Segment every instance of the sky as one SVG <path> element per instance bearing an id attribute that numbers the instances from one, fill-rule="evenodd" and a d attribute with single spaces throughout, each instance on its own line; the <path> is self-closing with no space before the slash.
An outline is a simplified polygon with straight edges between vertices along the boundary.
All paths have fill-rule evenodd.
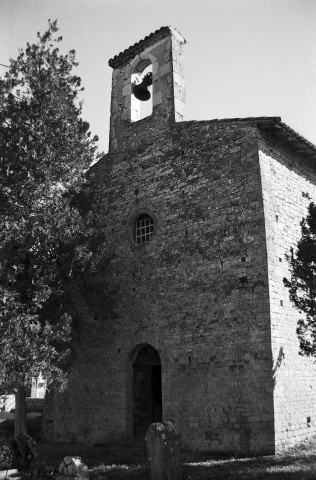
<path id="1" fill-rule="evenodd" d="M 0 0 L 0 63 L 7 66 L 9 58 L 16 58 L 19 49 L 37 41 L 36 32 L 46 32 L 49 19 L 58 19 L 59 34 L 63 36 L 61 47 L 62 53 L 75 48 L 79 66 L 76 73 L 81 76 L 84 89 L 83 95 L 83 118 L 89 122 L 92 133 L 99 135 L 99 150 L 107 153 L 110 111 L 111 80 L 112 70 L 108 65 L 108 60 L 162 26 L 172 26 L 179 30 L 188 43 L 184 46 L 186 94 L 186 120 L 201 120 L 242 117 L 276 116 L 316 146 L 316 0 Z M 0 77 L 6 72 L 6 67 L 0 67 Z"/>

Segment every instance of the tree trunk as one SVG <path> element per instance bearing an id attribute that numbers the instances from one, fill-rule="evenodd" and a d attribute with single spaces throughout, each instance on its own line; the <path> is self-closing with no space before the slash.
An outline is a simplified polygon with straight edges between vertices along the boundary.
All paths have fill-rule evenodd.
<path id="1" fill-rule="evenodd" d="M 15 395 L 16 400 L 15 417 L 15 435 L 24 434 L 28 433 L 27 432 L 26 419 L 27 418 L 26 413 L 26 392 L 24 386 L 19 386 Z"/>

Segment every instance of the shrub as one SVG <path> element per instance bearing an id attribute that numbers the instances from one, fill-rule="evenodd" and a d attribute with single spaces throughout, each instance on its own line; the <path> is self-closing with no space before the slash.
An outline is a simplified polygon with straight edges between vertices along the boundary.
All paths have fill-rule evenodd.
<path id="1" fill-rule="evenodd" d="M 0 470 L 5 470 L 12 467 L 12 455 L 11 446 L 12 440 L 9 436 L 4 435 L 0 437 Z"/>

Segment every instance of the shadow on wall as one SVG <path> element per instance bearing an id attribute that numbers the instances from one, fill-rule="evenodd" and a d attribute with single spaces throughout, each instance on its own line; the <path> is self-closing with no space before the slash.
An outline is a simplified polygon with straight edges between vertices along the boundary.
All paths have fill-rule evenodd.
<path id="1" fill-rule="evenodd" d="M 284 349 L 282 345 L 279 350 L 278 358 L 277 359 L 275 365 L 273 369 L 273 376 L 274 388 L 276 384 L 276 376 L 277 372 L 281 366 L 283 361 L 285 357 Z"/>

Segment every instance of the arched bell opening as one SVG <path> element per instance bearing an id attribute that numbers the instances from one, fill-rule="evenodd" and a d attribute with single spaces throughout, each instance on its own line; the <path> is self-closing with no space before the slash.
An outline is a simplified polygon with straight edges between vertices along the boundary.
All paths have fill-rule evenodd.
<path id="1" fill-rule="evenodd" d="M 131 76 L 131 121 L 136 122 L 151 115 L 153 110 L 153 67 L 151 61 L 148 59 L 142 59 L 136 66 Z"/>
<path id="2" fill-rule="evenodd" d="M 144 344 L 139 347 L 134 357 L 132 364 L 133 417 L 133 438 L 144 438 L 148 425 L 153 422 L 158 422 L 162 420 L 162 414 L 161 363 L 159 354 L 155 348 L 148 344 Z"/>

